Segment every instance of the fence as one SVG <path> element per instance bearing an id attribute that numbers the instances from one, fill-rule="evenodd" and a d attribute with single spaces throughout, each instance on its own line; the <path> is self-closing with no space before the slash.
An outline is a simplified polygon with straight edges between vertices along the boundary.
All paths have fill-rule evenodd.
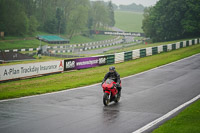
<path id="1" fill-rule="evenodd" d="M 112 54 L 100 56 L 91 57 L 74 59 L 66 60 L 55 61 L 36 63 L 26 64 L 22 64 L 6 66 L 0 66 L 0 81 L 16 79 L 29 76 L 42 75 L 53 73 L 61 72 L 71 70 L 77 70 L 82 69 L 99 66 L 103 65 L 107 65 L 116 63 L 120 63 L 126 61 L 134 59 L 141 58 L 152 55 L 156 55 L 156 54 L 173 50 L 193 45 L 198 44 L 199 44 L 200 40 L 200 38 L 192 40 L 179 42 L 171 44 L 157 46 L 155 47 L 151 47 L 140 49 L 133 50 L 131 51 Z"/>
<path id="2" fill-rule="evenodd" d="M 148 56 L 155 55 L 160 53 L 174 50 L 185 47 L 193 45 L 198 44 L 200 43 L 200 38 L 197 39 L 186 41 L 179 42 L 171 44 L 157 46 L 155 47 L 148 47 L 146 48 L 133 50 L 132 52 L 125 52 L 114 54 L 113 57 L 115 54 L 115 58 L 112 59 L 114 60 L 109 59 L 109 62 L 121 63 L 122 62 L 129 60 L 133 59 L 142 58 Z M 130 57 L 132 54 L 132 58 L 130 59 Z M 111 56 L 113 55 L 108 55 Z"/>
<path id="3" fill-rule="evenodd" d="M 102 41 L 92 42 L 80 44 L 65 45 L 49 46 L 48 45 L 48 49 L 52 50 L 51 51 L 51 53 L 68 53 L 73 52 L 74 48 L 83 47 L 78 49 L 80 50 L 78 51 L 83 51 L 97 48 L 102 47 L 110 46 L 118 44 L 122 42 L 123 41 L 119 38 L 121 37 L 117 37 L 115 38 L 110 40 L 106 40 Z M 41 48 L 21 48 L 23 49 L 19 49 L 5 50 L 1 50 L 4 52 L 16 52 L 31 51 L 29 52 L 33 51 L 37 51 L 36 50 L 38 51 Z M 108 43 L 106 44 L 103 43 Z"/>

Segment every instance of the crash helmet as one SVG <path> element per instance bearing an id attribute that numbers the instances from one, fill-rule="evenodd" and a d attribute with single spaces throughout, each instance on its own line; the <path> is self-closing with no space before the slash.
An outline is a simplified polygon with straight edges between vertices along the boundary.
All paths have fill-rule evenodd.
<path id="1" fill-rule="evenodd" d="M 109 69 L 110 74 L 111 73 L 114 73 L 115 71 L 115 67 L 113 66 L 112 65 Z"/>

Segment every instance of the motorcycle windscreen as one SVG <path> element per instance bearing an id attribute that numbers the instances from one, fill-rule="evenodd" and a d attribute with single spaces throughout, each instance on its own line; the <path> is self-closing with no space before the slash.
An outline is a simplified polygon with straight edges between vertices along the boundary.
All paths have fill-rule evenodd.
<path id="1" fill-rule="evenodd" d="M 110 84 L 114 82 L 112 79 L 107 79 L 106 82 L 106 84 Z"/>

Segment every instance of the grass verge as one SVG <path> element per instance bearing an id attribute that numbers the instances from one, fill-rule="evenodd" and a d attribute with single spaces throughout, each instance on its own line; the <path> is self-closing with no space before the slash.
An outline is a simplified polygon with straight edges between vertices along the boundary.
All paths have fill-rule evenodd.
<path id="1" fill-rule="evenodd" d="M 4 41 L 0 41 L 0 49 L 3 50 L 17 49 L 30 48 L 36 48 L 40 46 L 40 41 L 36 39 L 26 40 L 27 39 L 24 39 L 20 40 L 16 40 Z M 41 45 L 47 45 L 47 43 L 41 41 Z"/>
<path id="2" fill-rule="evenodd" d="M 72 38 L 70 41 L 70 43 L 74 44 L 75 43 L 84 43 L 93 42 L 105 40 L 108 40 L 116 38 L 115 36 L 101 35 L 94 35 L 91 37 L 87 37 L 78 35 L 73 37 Z"/>
<path id="3" fill-rule="evenodd" d="M 57 91 L 63 90 L 89 85 L 96 83 L 101 82 L 104 76 L 104 75 L 108 70 L 109 65 L 105 66 L 104 66 L 87 69 L 76 71 L 46 76 L 30 79 L 15 81 L 11 82 L 3 83 L 0 84 L 0 99 L 4 99 L 21 97 L 26 96 L 40 94 Z M 116 70 L 120 73 L 121 77 L 123 77 L 135 74 L 163 65 L 195 54 L 200 53 L 200 45 L 194 45 L 189 47 L 176 50 L 169 52 L 163 53 L 156 55 L 143 58 L 135 60 L 133 60 L 118 64 L 115 64 Z"/>
<path id="4" fill-rule="evenodd" d="M 40 45 L 40 41 L 38 40 L 34 37 L 33 37 L 30 39 L 28 39 L 20 37 L 5 37 L 10 39 L 3 40 L 0 41 L 0 50 L 7 50 L 14 49 L 31 48 L 38 48 Z M 90 38 L 91 37 L 80 36 L 82 35 L 76 35 L 78 36 L 75 36 L 70 40 L 70 44 L 65 44 L 63 45 L 68 45 L 76 43 L 80 43 L 93 42 L 107 40 L 114 39 L 115 37 L 116 36 L 99 35 L 94 35 L 94 36 Z M 45 42 L 42 42 L 41 40 L 41 45 L 48 45 L 52 46 L 57 45 L 59 44 L 49 44 Z M 13 40 L 9 40 L 11 39 L 15 39 Z"/>
<path id="5" fill-rule="evenodd" d="M 162 125 L 157 129 L 152 132 L 154 133 L 187 133 L 200 133 L 200 108 L 199 110 L 200 104 L 200 100 L 197 100 L 196 102 L 192 104 L 175 117 L 168 121 Z"/>

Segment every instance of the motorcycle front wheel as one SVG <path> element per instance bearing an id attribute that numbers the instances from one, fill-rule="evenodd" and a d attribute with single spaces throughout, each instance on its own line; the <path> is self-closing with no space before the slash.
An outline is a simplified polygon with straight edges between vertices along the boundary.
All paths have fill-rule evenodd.
<path id="1" fill-rule="evenodd" d="M 118 92 L 117 97 L 114 101 L 116 103 L 118 103 L 120 99 L 121 96 Z"/>
<path id="2" fill-rule="evenodd" d="M 108 93 L 104 93 L 103 100 L 104 105 L 107 106 L 108 106 L 109 102 L 110 104 L 109 94 Z"/>

